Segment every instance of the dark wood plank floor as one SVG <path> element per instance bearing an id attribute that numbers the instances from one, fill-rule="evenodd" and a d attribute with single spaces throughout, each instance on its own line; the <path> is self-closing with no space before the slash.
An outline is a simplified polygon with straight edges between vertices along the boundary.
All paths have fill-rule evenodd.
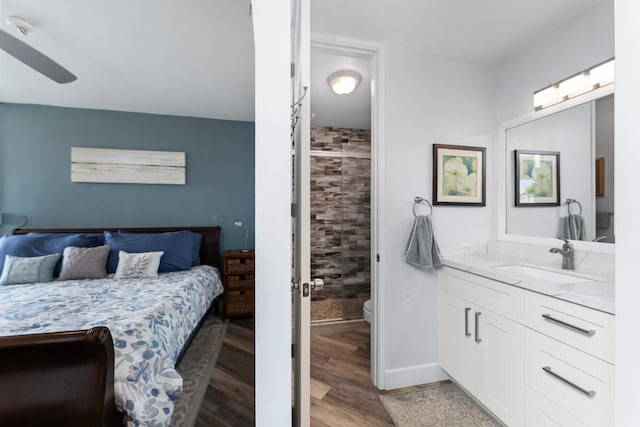
<path id="1" fill-rule="evenodd" d="M 369 325 L 363 322 L 356 322 L 348 325 L 313 327 L 311 342 L 311 425 L 315 427 L 339 427 L 394 426 L 379 400 L 379 396 L 386 393 L 375 388 L 370 380 L 370 366 Z M 230 321 L 223 345 L 196 423 L 198 427 L 224 426 L 241 427 L 255 425 L 254 378 L 254 324 L 252 318 L 235 318 Z"/>
<path id="2" fill-rule="evenodd" d="M 211 377 L 196 423 L 196 427 L 215 427 L 219 426 L 242 427 L 255 425 L 254 360 L 254 320 L 251 316 L 247 318 L 235 318 L 230 321 L 216 365 Z"/>

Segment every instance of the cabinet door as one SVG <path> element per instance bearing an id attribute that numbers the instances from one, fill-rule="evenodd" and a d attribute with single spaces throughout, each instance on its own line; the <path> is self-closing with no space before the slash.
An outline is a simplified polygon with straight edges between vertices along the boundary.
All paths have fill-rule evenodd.
<path id="1" fill-rule="evenodd" d="M 522 325 L 477 306 L 473 310 L 474 321 L 478 320 L 478 338 L 481 341 L 476 343 L 477 370 L 476 383 L 476 396 L 485 406 L 510 427 L 522 426 L 524 422 L 524 386 L 525 382 L 524 367 L 525 330 Z M 474 343 L 476 338 L 474 334 Z"/>
<path id="2" fill-rule="evenodd" d="M 458 297 L 443 291 L 440 295 L 439 313 L 439 364 L 448 374 L 471 393 L 475 392 L 475 363 L 473 333 L 473 309 L 471 303 Z"/>

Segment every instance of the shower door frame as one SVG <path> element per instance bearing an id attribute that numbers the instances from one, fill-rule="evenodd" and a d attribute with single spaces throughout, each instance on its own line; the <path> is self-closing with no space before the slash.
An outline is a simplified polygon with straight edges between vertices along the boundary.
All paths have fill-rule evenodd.
<path id="1" fill-rule="evenodd" d="M 386 353 L 385 348 L 385 311 L 380 296 L 384 294 L 383 290 L 384 264 L 379 260 L 383 255 L 380 250 L 384 247 L 383 231 L 384 217 L 384 155 L 385 151 L 384 70 L 384 46 L 354 40 L 337 38 L 326 39 L 320 34 L 311 34 L 311 46 L 324 48 L 334 52 L 362 56 L 370 59 L 371 84 L 371 234 L 371 298 L 373 305 L 373 315 L 371 321 L 371 376 L 373 384 L 380 389 L 386 389 L 385 366 Z"/>

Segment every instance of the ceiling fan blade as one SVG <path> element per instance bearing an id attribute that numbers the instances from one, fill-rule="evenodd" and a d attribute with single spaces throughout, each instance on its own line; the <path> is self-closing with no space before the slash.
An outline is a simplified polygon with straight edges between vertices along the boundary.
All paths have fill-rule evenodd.
<path id="1" fill-rule="evenodd" d="M 66 69 L 45 55 L 18 39 L 1 30 L 0 31 L 0 48 L 18 60 L 47 77 L 59 83 L 70 83 L 78 78 Z"/>

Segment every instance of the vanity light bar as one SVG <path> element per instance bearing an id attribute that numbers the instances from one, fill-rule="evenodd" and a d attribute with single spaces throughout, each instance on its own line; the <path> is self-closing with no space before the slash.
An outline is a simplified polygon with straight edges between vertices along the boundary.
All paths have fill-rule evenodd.
<path id="1" fill-rule="evenodd" d="M 613 58 L 565 79 L 537 91 L 533 95 L 533 99 L 534 107 L 536 111 L 559 103 L 607 85 L 613 83 L 615 79 L 615 59 Z"/>

